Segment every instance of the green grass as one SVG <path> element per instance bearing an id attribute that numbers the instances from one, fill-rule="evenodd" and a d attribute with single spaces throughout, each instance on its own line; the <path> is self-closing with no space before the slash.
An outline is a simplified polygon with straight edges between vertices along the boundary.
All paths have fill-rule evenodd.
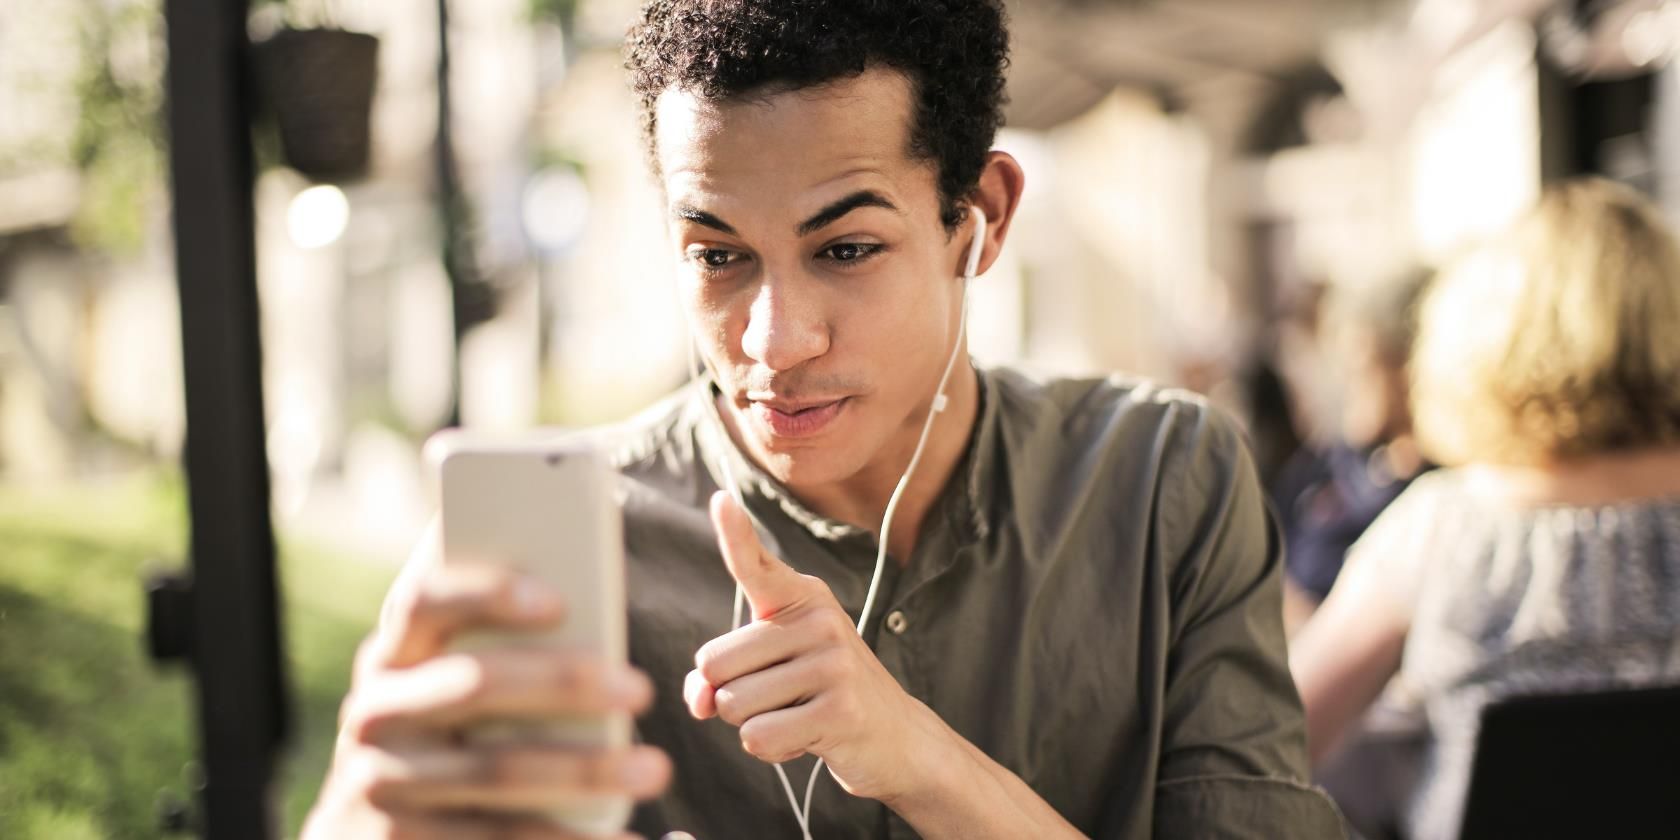
<path id="1" fill-rule="evenodd" d="M 177 566 L 185 564 L 186 502 L 178 480 L 152 478 L 78 490 L 46 491 L 20 486 L 0 486 L 0 837 L 8 840 L 157 837 L 155 803 L 161 790 L 187 793 L 194 748 L 194 699 L 187 678 L 177 669 L 158 671 L 143 651 L 141 573 L 148 565 Z M 284 541 L 280 547 L 286 646 L 293 695 L 294 729 L 281 777 L 286 834 L 293 836 L 316 791 L 330 755 L 338 704 L 345 690 L 355 645 L 370 625 L 393 571 Z"/>

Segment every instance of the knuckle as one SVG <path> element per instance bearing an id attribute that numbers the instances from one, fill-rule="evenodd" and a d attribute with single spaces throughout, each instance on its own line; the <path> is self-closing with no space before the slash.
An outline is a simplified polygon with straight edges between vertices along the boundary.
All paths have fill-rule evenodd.
<path id="1" fill-rule="evenodd" d="M 602 695 L 605 677 L 601 663 L 591 658 L 571 656 L 548 659 L 546 680 L 550 689 L 559 696 L 571 699 L 575 703 Z"/>
<path id="2" fill-rule="evenodd" d="M 833 699 L 836 714 L 841 721 L 855 721 L 862 718 L 862 707 L 856 694 L 849 692 L 839 692 Z"/>
<path id="3" fill-rule="evenodd" d="M 815 658 L 813 665 L 819 680 L 826 684 L 844 683 L 854 670 L 851 659 L 838 650 L 831 650 Z"/>
<path id="4" fill-rule="evenodd" d="M 620 767 L 624 758 L 616 754 L 603 752 L 572 759 L 576 766 L 576 785 L 591 790 L 603 790 L 616 785 Z"/>
<path id="5" fill-rule="evenodd" d="M 844 726 L 859 719 L 860 707 L 855 695 L 846 691 L 836 691 L 825 694 L 819 701 L 822 719 L 831 721 L 837 725 Z"/>
<path id="6" fill-rule="evenodd" d="M 791 748 L 790 733 L 776 724 L 767 722 L 760 718 L 754 718 L 749 720 L 739 728 L 738 735 L 743 749 L 748 753 L 764 761 L 781 762 L 798 755 L 799 751 Z"/>
<path id="7" fill-rule="evenodd" d="M 817 625 L 822 639 L 830 643 L 838 643 L 844 641 L 855 634 L 855 629 L 848 615 L 837 607 L 817 611 L 814 615 L 818 617 Z"/>
<path id="8" fill-rule="evenodd" d="M 696 669 L 708 684 L 715 686 L 722 682 L 724 674 L 722 654 L 709 642 L 696 655 Z"/>
<path id="9" fill-rule="evenodd" d="M 337 723 L 340 734 L 346 733 L 354 720 L 357 710 L 356 701 L 358 696 L 353 688 L 340 702 L 338 709 Z"/>
<path id="10" fill-rule="evenodd" d="M 360 694 L 352 693 L 345 700 L 341 708 L 341 736 L 353 744 L 362 745 L 371 744 L 377 736 L 379 730 L 386 720 L 386 716 L 380 714 L 369 707 Z"/>
<path id="11" fill-rule="evenodd" d="M 426 575 L 414 588 L 410 604 L 406 605 L 409 626 L 442 626 L 477 622 L 500 599 L 511 599 L 515 581 L 513 573 L 507 569 L 491 565 L 467 565 L 458 567 L 441 567 Z M 399 615 L 403 614 L 404 605 L 399 601 Z"/>
<path id="12" fill-rule="evenodd" d="M 382 772 L 380 764 L 369 751 L 360 750 L 345 758 L 333 775 L 333 782 L 338 794 L 353 802 L 371 805 L 376 809 L 383 809 L 389 805 L 395 792 L 396 784 Z"/>
<path id="13" fill-rule="evenodd" d="M 723 679 L 723 669 L 715 663 L 710 663 L 706 666 L 696 668 L 706 684 L 715 688 L 721 683 L 725 682 Z"/>
<path id="14" fill-rule="evenodd" d="M 449 657 L 448 666 L 457 672 L 453 676 L 453 684 L 457 687 L 456 701 L 466 706 L 484 701 L 495 692 L 498 682 L 494 668 L 480 655 L 460 654 Z"/>
<path id="15" fill-rule="evenodd" d="M 384 646 L 376 632 L 365 637 L 358 644 L 353 660 L 352 671 L 355 678 L 363 678 L 366 674 L 378 670 L 383 664 L 383 656 Z"/>
<path id="16" fill-rule="evenodd" d="M 770 746 L 769 736 L 764 726 L 754 726 L 752 720 L 740 727 L 738 734 L 741 746 L 745 752 L 760 758 L 765 758 L 769 752 Z"/>
<path id="17" fill-rule="evenodd" d="M 501 788 L 517 786 L 529 778 L 532 764 L 527 754 L 519 750 L 512 749 L 488 750 L 480 752 L 476 776 L 483 785 L 495 788 Z"/>
<path id="18" fill-rule="evenodd" d="M 820 577 L 814 575 L 800 574 L 801 584 L 805 592 L 808 602 L 830 608 L 841 609 L 839 602 L 829 585 Z"/>
<path id="19" fill-rule="evenodd" d="M 375 712 L 358 716 L 347 729 L 346 734 L 352 743 L 363 746 L 376 747 L 385 739 L 386 731 L 391 728 L 398 718 L 391 713 Z"/>
<path id="20" fill-rule="evenodd" d="M 428 613 L 428 606 L 425 586 L 421 583 L 407 586 L 400 586 L 392 590 L 383 612 L 381 625 L 385 625 L 379 632 L 406 633 L 425 620 Z"/>
<path id="21" fill-rule="evenodd" d="M 731 725 L 740 726 L 745 720 L 741 713 L 742 709 L 742 703 L 737 693 L 727 687 L 714 689 L 714 704 L 718 717 Z"/>
<path id="22" fill-rule="evenodd" d="M 481 609 L 490 605 L 511 605 L 516 603 L 518 598 L 519 577 L 509 569 L 497 566 L 484 568 L 477 590 L 467 594 L 466 598 L 477 602 Z"/>
<path id="23" fill-rule="evenodd" d="M 485 616 L 508 610 L 517 602 L 516 581 L 511 575 L 498 572 L 491 572 L 471 590 L 462 593 L 458 600 L 462 608 L 462 612 L 476 621 L 482 621 Z"/>
<path id="24" fill-rule="evenodd" d="M 541 796 L 566 798 L 568 791 L 590 791 L 610 787 L 616 777 L 617 757 L 608 752 L 585 752 L 563 747 L 541 747 L 537 748 L 510 748 L 487 752 L 480 756 L 474 778 L 481 785 L 506 791 L 541 790 Z"/>
<path id="25" fill-rule="evenodd" d="M 695 669 L 704 674 L 707 667 L 715 661 L 718 655 L 716 650 L 717 640 L 713 639 L 702 645 L 696 652 L 694 658 Z"/>
<path id="26" fill-rule="evenodd" d="M 370 772 L 361 783 L 357 792 L 357 798 L 378 810 L 390 810 L 400 805 L 402 793 L 405 787 L 401 781 Z"/>
<path id="27" fill-rule="evenodd" d="M 508 680 L 510 663 L 488 650 L 485 654 L 468 656 L 463 660 L 462 671 L 462 683 L 465 693 L 465 700 L 469 703 L 481 703 L 493 698 L 497 694 L 503 691 L 504 685 Z"/>
<path id="28" fill-rule="evenodd" d="M 501 750 L 486 748 L 472 748 L 462 751 L 459 763 L 454 770 L 454 777 L 461 785 L 476 788 L 493 788 L 505 783 L 510 770 L 507 766 L 507 759 Z"/>

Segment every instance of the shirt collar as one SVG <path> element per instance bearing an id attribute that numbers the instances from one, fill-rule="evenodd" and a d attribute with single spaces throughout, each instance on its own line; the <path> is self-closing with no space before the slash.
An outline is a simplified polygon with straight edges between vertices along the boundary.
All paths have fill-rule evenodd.
<path id="1" fill-rule="evenodd" d="M 964 483 L 961 492 L 953 495 L 955 502 L 951 507 L 952 525 L 964 545 L 986 538 L 991 532 L 990 507 L 989 500 L 997 493 L 993 483 L 997 468 L 995 457 L 997 452 L 999 392 L 991 372 L 976 366 L 978 408 L 974 427 L 965 453 L 956 473 Z"/>

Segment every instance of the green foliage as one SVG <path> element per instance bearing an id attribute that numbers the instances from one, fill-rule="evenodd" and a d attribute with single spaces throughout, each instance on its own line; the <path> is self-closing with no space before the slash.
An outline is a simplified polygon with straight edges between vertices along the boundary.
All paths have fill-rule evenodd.
<path id="1" fill-rule="evenodd" d="M 72 161 L 83 173 L 83 197 L 71 230 L 84 247 L 103 252 L 131 253 L 140 249 L 151 200 L 163 188 L 166 175 L 162 118 L 164 59 L 161 3 L 156 0 L 116 0 L 83 6 L 81 33 L 82 66 L 73 88 L 81 110 L 71 145 Z"/>
<path id="2" fill-rule="evenodd" d="M 580 4 L 580 0 L 529 0 L 528 13 L 533 20 L 547 20 L 559 24 L 564 28 L 568 28 L 574 19 Z"/>
<path id="3" fill-rule="evenodd" d="M 0 544 L 5 546 L 0 582 L 0 834 L 9 840 L 156 837 L 154 809 L 159 790 L 188 791 L 185 769 L 194 749 L 193 698 L 188 680 L 179 671 L 159 672 L 142 652 L 140 571 L 147 566 L 182 564 L 186 525 L 184 494 L 177 480 L 157 480 L 97 490 L 45 494 L 23 488 L 0 488 Z M 286 640 L 296 719 L 285 775 L 284 806 L 288 833 L 295 832 L 316 792 L 330 757 L 338 704 L 346 687 L 355 645 L 369 627 L 392 571 L 282 542 L 281 575 L 285 596 Z"/>

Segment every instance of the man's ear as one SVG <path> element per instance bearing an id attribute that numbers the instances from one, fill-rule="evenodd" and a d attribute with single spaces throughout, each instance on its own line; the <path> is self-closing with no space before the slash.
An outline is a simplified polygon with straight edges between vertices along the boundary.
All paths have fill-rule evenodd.
<path id="1" fill-rule="evenodd" d="M 1024 190 L 1025 174 L 1017 160 L 1006 152 L 993 150 L 989 152 L 977 185 L 968 200 L 986 214 L 987 222 L 986 241 L 979 264 L 978 273 L 985 274 L 1000 254 Z"/>

